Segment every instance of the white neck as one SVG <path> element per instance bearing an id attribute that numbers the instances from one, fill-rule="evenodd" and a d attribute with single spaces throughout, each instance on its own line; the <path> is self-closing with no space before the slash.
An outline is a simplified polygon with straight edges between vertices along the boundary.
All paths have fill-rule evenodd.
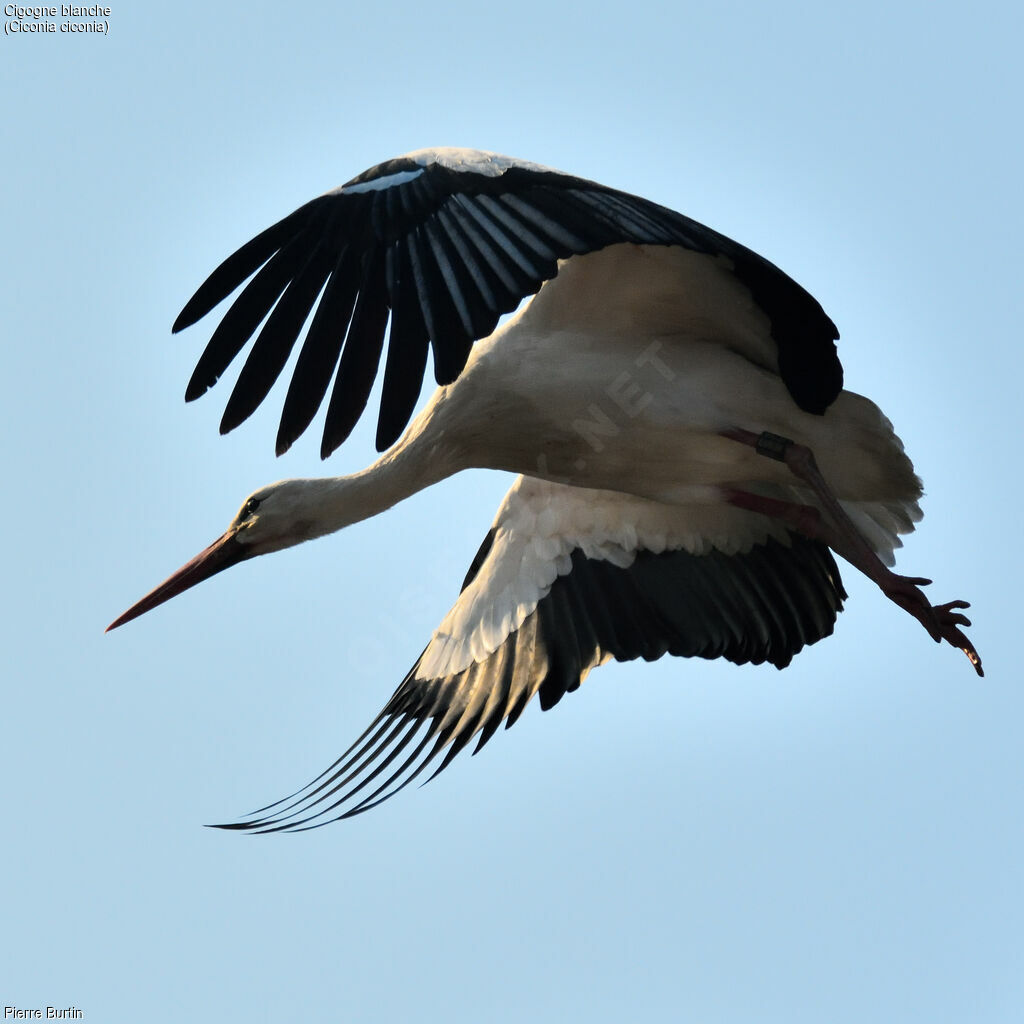
<path id="1" fill-rule="evenodd" d="M 387 453 L 366 469 L 348 476 L 303 481 L 310 499 L 309 508 L 314 517 L 312 536 L 320 536 L 375 516 L 423 489 L 451 475 L 458 467 L 446 465 L 443 460 L 419 457 L 407 450 Z"/>
<path id="2" fill-rule="evenodd" d="M 265 522 L 266 528 L 284 542 L 271 547 L 285 546 L 328 534 L 377 515 L 412 495 L 466 467 L 458 455 L 459 446 L 445 443 L 441 422 L 445 417 L 436 415 L 441 402 L 435 400 L 425 409 L 398 443 L 366 469 L 348 476 L 287 480 L 274 485 L 274 496 L 265 509 L 266 518 L 275 517 L 276 523 Z"/>

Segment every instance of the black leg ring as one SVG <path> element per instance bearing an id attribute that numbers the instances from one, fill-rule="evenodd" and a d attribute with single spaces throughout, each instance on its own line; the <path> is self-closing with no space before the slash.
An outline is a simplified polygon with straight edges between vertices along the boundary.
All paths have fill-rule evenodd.
<path id="1" fill-rule="evenodd" d="M 779 461 L 785 461 L 785 454 L 787 449 L 794 444 L 793 440 L 768 432 L 762 432 L 756 441 L 755 449 L 758 454 L 772 458 Z"/>

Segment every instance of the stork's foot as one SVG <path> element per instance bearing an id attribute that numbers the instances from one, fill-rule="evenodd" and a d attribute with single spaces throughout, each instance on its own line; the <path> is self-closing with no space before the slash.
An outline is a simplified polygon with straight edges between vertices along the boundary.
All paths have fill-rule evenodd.
<path id="1" fill-rule="evenodd" d="M 931 579 L 898 575 L 883 567 L 880 571 L 866 573 L 880 588 L 887 597 L 917 619 L 937 642 L 942 638 L 937 612 L 920 588 L 931 584 Z"/>
<path id="2" fill-rule="evenodd" d="M 979 676 L 984 676 L 980 657 L 973 645 L 959 627 L 971 625 L 971 621 L 957 610 L 971 607 L 967 601 L 957 600 L 933 607 L 920 588 L 932 582 L 926 579 L 889 574 L 885 581 L 879 581 L 880 588 L 891 600 L 917 619 L 936 642 L 946 641 L 966 655 Z"/>
<path id="3" fill-rule="evenodd" d="M 953 609 L 959 608 L 964 609 L 970 607 L 969 602 L 957 600 L 932 608 L 940 624 L 941 638 L 963 652 L 971 663 L 979 677 L 983 677 L 984 673 L 980 656 L 974 646 L 958 626 L 971 626 L 971 620 Z"/>

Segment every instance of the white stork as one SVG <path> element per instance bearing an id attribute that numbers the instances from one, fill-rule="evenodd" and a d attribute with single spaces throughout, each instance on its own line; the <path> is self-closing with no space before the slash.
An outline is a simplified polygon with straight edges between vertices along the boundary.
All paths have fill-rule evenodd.
<path id="1" fill-rule="evenodd" d="M 453 606 L 398 689 L 364 734 L 322 775 L 296 794 L 226 827 L 265 832 L 307 828 L 369 809 L 433 767 L 435 775 L 475 736 L 478 751 L 502 722 L 511 726 L 535 693 L 546 710 L 604 661 L 679 655 L 786 666 L 801 648 L 830 634 L 845 595 L 831 550 L 841 555 L 920 621 L 932 638 L 961 648 L 981 675 L 981 659 L 964 633 L 963 600 L 933 607 L 920 589 L 928 580 L 898 576 L 888 569 L 900 538 L 920 517 L 921 484 L 888 420 L 870 400 L 843 389 L 833 323 L 809 294 L 767 260 L 707 227 L 647 200 L 525 161 L 465 149 L 431 149 L 389 160 L 299 208 L 227 257 L 187 303 L 172 329 L 193 325 L 247 280 L 207 344 L 185 394 L 190 401 L 210 388 L 259 329 L 223 414 L 222 433 L 242 423 L 266 397 L 314 309 L 287 392 L 276 445 L 280 454 L 307 428 L 330 388 L 321 452 L 325 458 L 347 437 L 367 403 L 390 325 L 376 440 L 382 457 L 351 477 L 281 480 L 249 495 L 223 536 L 111 624 L 112 629 L 243 559 L 287 547 L 366 519 L 460 470 L 479 466 L 517 473 Z M 439 389 L 408 429 L 430 348 Z M 533 299 L 499 327 L 499 317 Z"/>

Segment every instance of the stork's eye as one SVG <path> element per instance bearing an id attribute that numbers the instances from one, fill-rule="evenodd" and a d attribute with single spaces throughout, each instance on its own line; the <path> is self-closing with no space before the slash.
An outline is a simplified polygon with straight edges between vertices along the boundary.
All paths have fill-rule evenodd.
<path id="1" fill-rule="evenodd" d="M 243 511 L 246 516 L 250 516 L 256 512 L 260 505 L 260 499 L 254 498 L 249 498 L 245 504 Z"/>

